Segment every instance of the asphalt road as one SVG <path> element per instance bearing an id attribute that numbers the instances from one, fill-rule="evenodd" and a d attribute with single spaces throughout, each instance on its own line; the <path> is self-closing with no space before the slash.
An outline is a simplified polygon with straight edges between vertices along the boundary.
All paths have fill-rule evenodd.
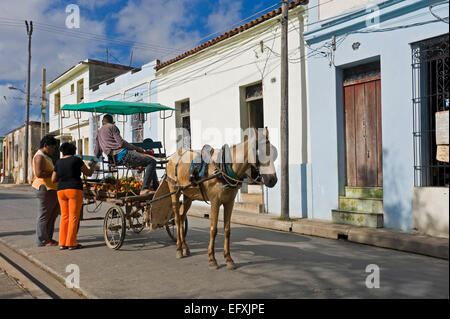
<path id="1" fill-rule="evenodd" d="M 118 251 L 110 250 L 104 243 L 102 221 L 87 221 L 82 223 L 79 233 L 79 241 L 85 248 L 72 251 L 61 251 L 56 247 L 35 247 L 34 243 L 37 202 L 32 192 L 24 190 L 0 189 L 0 240 L 34 259 L 64 277 L 70 275 L 65 268 L 72 264 L 79 266 L 81 289 L 92 296 L 103 298 L 311 298 L 448 298 L 449 284 L 449 261 L 419 255 L 347 242 L 285 233 L 233 224 L 231 230 L 231 252 L 238 269 L 232 271 L 226 269 L 223 254 L 223 226 L 220 222 L 216 243 L 216 255 L 220 268 L 214 271 L 208 269 L 207 249 L 209 238 L 209 220 L 190 217 L 187 239 L 192 255 L 182 259 L 175 259 L 176 247 L 165 230 L 143 231 L 138 235 L 128 230 L 124 245 Z M 379 288 L 367 288 L 365 279 L 374 272 L 366 272 L 366 267 L 372 264 L 379 266 Z M 108 204 L 104 204 L 101 213 L 95 216 L 103 215 Z M 58 237 L 58 226 L 54 238 Z"/>

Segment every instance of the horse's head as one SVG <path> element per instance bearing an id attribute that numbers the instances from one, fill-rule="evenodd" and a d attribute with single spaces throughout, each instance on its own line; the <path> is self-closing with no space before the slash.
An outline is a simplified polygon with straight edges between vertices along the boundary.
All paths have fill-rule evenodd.
<path id="1" fill-rule="evenodd" d="M 277 177 L 274 163 L 278 155 L 277 149 L 270 143 L 269 139 L 269 135 L 267 127 L 264 129 L 259 129 L 254 137 L 254 143 L 249 149 L 252 154 L 253 152 L 252 159 L 253 159 L 250 163 L 252 167 L 261 178 L 264 185 L 270 188 L 274 187 L 277 182 Z"/>

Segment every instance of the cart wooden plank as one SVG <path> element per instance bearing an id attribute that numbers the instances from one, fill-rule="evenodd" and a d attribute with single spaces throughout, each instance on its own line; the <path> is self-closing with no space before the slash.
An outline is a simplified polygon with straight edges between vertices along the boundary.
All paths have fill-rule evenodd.
<path id="1" fill-rule="evenodd" d="M 164 226 L 168 222 L 171 217 L 173 212 L 172 207 L 171 197 L 169 196 L 160 200 L 156 200 L 157 199 L 162 196 L 169 194 L 169 190 L 168 183 L 165 176 L 161 181 L 159 186 L 153 198 L 156 201 L 151 204 L 150 215 L 151 219 L 152 229 L 156 229 Z"/>

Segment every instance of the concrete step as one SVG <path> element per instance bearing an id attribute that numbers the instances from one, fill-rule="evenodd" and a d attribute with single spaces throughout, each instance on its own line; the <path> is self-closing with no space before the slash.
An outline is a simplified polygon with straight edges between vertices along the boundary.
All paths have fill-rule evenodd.
<path id="1" fill-rule="evenodd" d="M 235 202 L 234 205 L 234 209 L 239 210 L 244 212 L 259 213 L 265 213 L 265 209 L 264 204 L 259 203 L 243 202 Z"/>
<path id="2" fill-rule="evenodd" d="M 383 214 L 381 213 L 364 212 L 360 212 L 345 210 L 332 210 L 332 221 L 336 223 L 343 224 L 358 226 L 377 228 L 383 227 Z"/>
<path id="3" fill-rule="evenodd" d="M 352 187 L 346 186 L 345 189 L 345 195 L 346 197 L 357 198 L 383 198 L 383 188 L 381 187 Z"/>
<path id="4" fill-rule="evenodd" d="M 383 199 L 377 198 L 361 198 L 345 197 L 339 196 L 339 209 L 342 210 L 362 212 L 380 213 L 384 213 L 383 206 Z"/>
<path id="5" fill-rule="evenodd" d="M 240 194 L 239 201 L 243 203 L 256 203 L 260 204 L 264 202 L 263 198 L 263 194 L 255 194 L 243 193 L 241 192 Z"/>

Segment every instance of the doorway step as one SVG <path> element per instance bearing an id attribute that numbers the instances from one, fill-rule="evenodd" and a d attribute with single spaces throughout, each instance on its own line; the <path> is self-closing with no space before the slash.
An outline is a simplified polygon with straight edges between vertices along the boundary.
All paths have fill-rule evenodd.
<path id="1" fill-rule="evenodd" d="M 383 227 L 383 191 L 382 187 L 345 187 L 345 196 L 339 196 L 339 209 L 332 210 L 332 219 L 334 223 L 377 228 Z"/>
<path id="2" fill-rule="evenodd" d="M 265 210 L 263 194 L 254 194 L 244 193 L 240 192 L 239 202 L 235 202 L 234 207 L 234 209 L 247 212 L 258 213 L 265 213 Z"/>

